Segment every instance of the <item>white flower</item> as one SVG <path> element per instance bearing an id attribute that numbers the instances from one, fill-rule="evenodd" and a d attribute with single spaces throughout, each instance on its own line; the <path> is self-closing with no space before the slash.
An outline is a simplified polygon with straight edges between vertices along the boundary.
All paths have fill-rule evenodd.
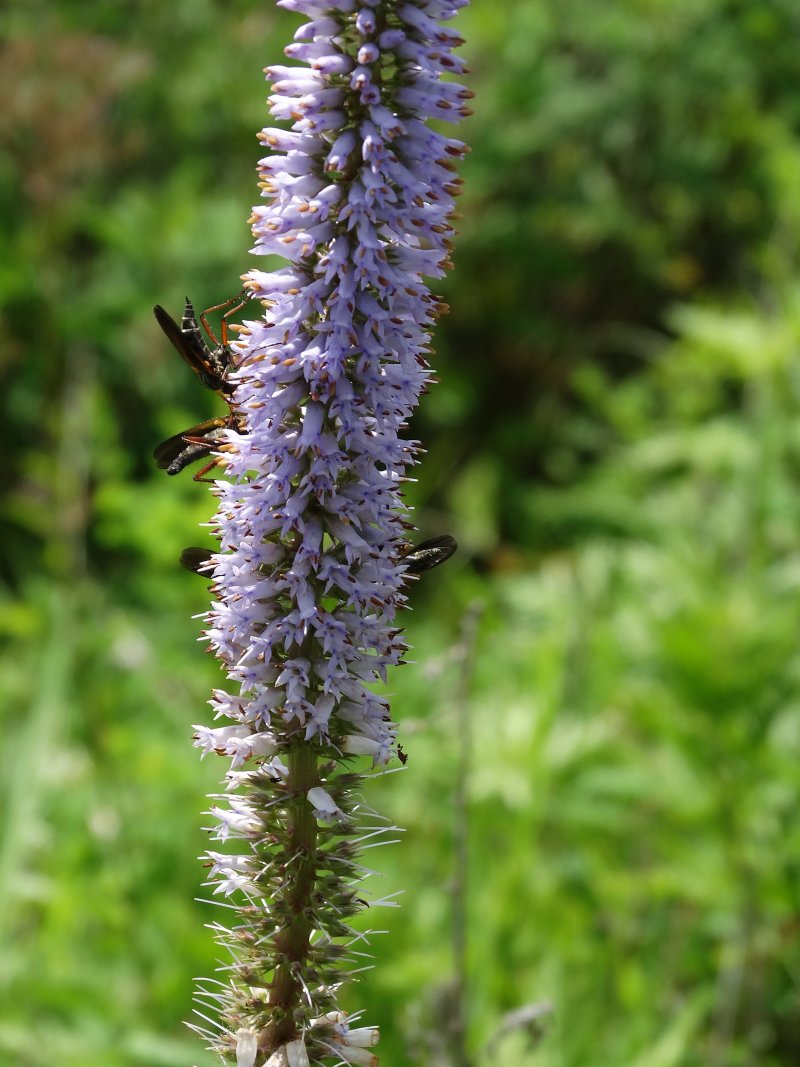
<path id="1" fill-rule="evenodd" d="M 325 790 L 319 787 L 315 787 L 307 791 L 307 797 L 313 808 L 315 817 L 324 819 L 337 818 L 341 817 L 343 813 L 330 796 Z"/>
<path id="2" fill-rule="evenodd" d="M 257 1034 L 253 1031 L 245 1028 L 241 1028 L 237 1031 L 236 1038 L 236 1053 L 237 1067 L 253 1067 L 257 1051 Z"/>
<path id="3" fill-rule="evenodd" d="M 266 1062 L 265 1067 L 309 1067 L 309 1060 L 303 1039 L 299 1039 L 282 1046 L 274 1052 Z"/>

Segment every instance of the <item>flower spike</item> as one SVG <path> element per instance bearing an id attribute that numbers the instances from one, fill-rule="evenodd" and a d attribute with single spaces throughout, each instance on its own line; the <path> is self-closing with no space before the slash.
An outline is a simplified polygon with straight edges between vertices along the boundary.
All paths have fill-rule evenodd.
<path id="1" fill-rule="evenodd" d="M 285 52 L 290 63 L 268 66 L 271 116 L 291 126 L 266 127 L 258 139 L 270 151 L 258 164 L 263 201 L 251 213 L 255 255 L 281 257 L 284 265 L 250 270 L 243 279 L 246 292 L 264 306 L 263 318 L 243 324 L 225 378 L 235 416 L 199 443 L 222 448 L 218 462 L 229 479 L 216 481 L 218 553 L 187 549 L 182 562 L 211 579 L 216 599 L 206 617 L 208 643 L 227 671 L 229 691 L 216 690 L 211 701 L 219 726 L 195 728 L 198 747 L 231 759 L 226 791 L 213 804 L 215 849 L 206 855 L 214 891 L 236 909 L 234 925 L 213 927 L 233 958 L 214 998 L 222 1031 L 202 1031 L 225 1063 L 242 1067 L 301 1067 L 332 1062 L 375 1066 L 376 1027 L 350 1028 L 336 1001 L 353 961 L 351 918 L 365 906 L 358 855 L 372 835 L 384 836 L 358 794 L 367 776 L 354 768 L 366 756 L 376 767 L 401 753 L 386 700 L 372 689 L 407 652 L 396 614 L 405 607 L 410 575 L 437 565 L 456 550 L 449 536 L 411 547 L 401 489 L 422 450 L 401 434 L 433 376 L 427 361 L 432 328 L 443 307 L 423 279 L 441 277 L 450 266 L 455 164 L 467 150 L 463 143 L 430 128 L 429 118 L 452 122 L 468 114 L 469 91 L 442 76 L 461 73 L 464 64 L 451 52 L 462 39 L 445 25 L 468 0 L 278 0 L 278 5 L 306 19 Z"/>

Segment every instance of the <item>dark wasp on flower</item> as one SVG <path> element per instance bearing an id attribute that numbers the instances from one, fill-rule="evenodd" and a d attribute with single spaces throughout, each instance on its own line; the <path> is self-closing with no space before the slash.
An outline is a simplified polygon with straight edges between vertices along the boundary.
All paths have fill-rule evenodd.
<path id="1" fill-rule="evenodd" d="M 247 304 L 243 292 L 226 301 L 205 310 L 200 316 L 200 321 L 214 347 L 209 347 L 200 330 L 192 303 L 187 296 L 180 327 L 161 305 L 154 306 L 154 315 L 162 330 L 189 367 L 197 374 L 203 385 L 227 398 L 233 391 L 233 387 L 225 378 L 233 363 L 232 355 L 228 340 L 228 318 Z M 222 317 L 221 330 L 221 339 L 217 339 L 208 321 L 208 314 L 229 307 Z"/>
<path id="2" fill-rule="evenodd" d="M 451 535 L 442 535 L 414 545 L 409 544 L 401 555 L 401 561 L 409 574 L 416 575 L 440 565 L 448 560 L 457 550 L 457 541 Z M 193 546 L 183 550 L 180 557 L 180 564 L 186 569 L 202 576 L 210 574 L 214 567 L 212 550 L 200 547 Z"/>
<path id="3" fill-rule="evenodd" d="M 210 347 L 201 333 L 192 303 L 187 296 L 180 327 L 160 305 L 154 306 L 154 314 L 163 331 L 189 367 L 194 371 L 203 385 L 221 395 L 229 405 L 230 410 L 228 416 L 209 419 L 186 429 L 160 443 L 155 449 L 153 455 L 158 467 L 175 476 L 191 464 L 210 456 L 228 443 L 230 430 L 242 434 L 247 433 L 246 418 L 234 410 L 231 399 L 234 387 L 225 377 L 234 364 L 228 336 L 228 318 L 248 303 L 244 291 L 236 296 L 201 313 L 200 321 L 214 347 Z M 210 313 L 229 308 L 223 315 L 221 323 L 221 339 L 217 338 L 207 319 Z M 215 457 L 193 476 L 193 480 L 201 482 L 211 481 L 204 476 L 221 462 Z"/>
<path id="4" fill-rule="evenodd" d="M 457 551 L 457 542 L 451 535 L 442 535 L 422 542 L 415 546 L 409 546 L 409 550 L 401 556 L 401 562 L 407 567 L 408 573 L 417 574 L 435 567 L 447 561 Z"/>
<path id="5" fill-rule="evenodd" d="M 160 443 L 153 452 L 158 468 L 165 470 L 168 475 L 175 475 L 191 464 L 207 457 L 224 448 L 229 442 L 228 430 L 244 435 L 247 431 L 245 419 L 241 414 L 231 411 L 228 416 L 213 418 L 188 428 Z M 204 465 L 193 477 L 194 481 L 212 483 L 213 479 L 204 478 L 207 473 L 220 464 L 220 457 L 215 456 L 212 460 Z"/>

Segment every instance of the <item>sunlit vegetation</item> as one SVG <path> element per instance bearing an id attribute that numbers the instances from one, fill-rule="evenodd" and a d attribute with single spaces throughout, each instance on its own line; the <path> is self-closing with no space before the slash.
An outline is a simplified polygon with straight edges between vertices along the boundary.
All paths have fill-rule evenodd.
<path id="1" fill-rule="evenodd" d="M 407 622 L 416 660 L 389 680 L 408 766 L 375 782 L 369 802 L 406 830 L 400 844 L 372 852 L 386 896 L 403 889 L 400 908 L 370 915 L 376 962 L 356 997 L 382 1029 L 382 1063 L 426 1067 L 790 1067 L 800 1061 L 800 279 L 800 56 L 796 0 L 631 0 L 475 1 L 462 20 L 477 112 L 460 131 L 470 141 L 455 269 L 444 288 L 451 310 L 436 334 L 440 379 L 412 429 L 429 450 L 410 495 L 423 538 L 453 532 L 461 548 L 447 565 L 421 577 Z M 265 92 L 261 68 L 276 59 L 295 22 L 268 2 L 37 3 L 12 3 L 0 52 L 0 216 L 0 351 L 6 440 L 0 571 L 3 721 L 0 845 L 0 1062 L 22 1067 L 211 1067 L 180 1021 L 189 1017 L 192 978 L 215 968 L 201 865 L 205 798 L 220 768 L 198 760 L 189 740 L 218 672 L 198 640 L 206 586 L 176 564 L 214 508 L 205 487 L 156 470 L 150 453 L 164 437 L 221 412 L 157 330 L 154 303 L 179 316 L 186 293 L 202 308 L 234 295 L 245 269 Z M 459 647 L 466 613 L 483 605 L 468 660 Z M 465 908 L 466 966 L 459 966 L 451 926 Z M 467 877 L 455 845 L 467 817 Z M 526 1025 L 500 1027 L 515 1009 L 529 1009 Z"/>

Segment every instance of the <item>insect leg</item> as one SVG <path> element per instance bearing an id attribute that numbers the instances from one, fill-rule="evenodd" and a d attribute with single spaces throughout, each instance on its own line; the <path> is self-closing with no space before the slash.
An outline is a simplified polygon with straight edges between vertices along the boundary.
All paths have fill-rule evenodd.
<path id="1" fill-rule="evenodd" d="M 203 477 L 216 466 L 221 466 L 224 462 L 224 458 L 220 456 L 216 456 L 208 463 L 201 468 L 193 477 L 193 481 L 213 484 L 216 479 Z"/>
<path id="2" fill-rule="evenodd" d="M 216 346 L 220 346 L 227 347 L 227 315 L 232 314 L 244 306 L 247 301 L 242 299 L 246 291 L 242 290 L 233 297 L 219 304 L 206 309 L 200 316 L 200 320 L 206 332 Z M 233 308 L 223 316 L 222 333 L 223 337 L 221 343 L 217 338 L 209 324 L 207 316 L 213 312 L 228 308 L 233 304 L 237 304 L 238 301 L 238 306 Z"/>

